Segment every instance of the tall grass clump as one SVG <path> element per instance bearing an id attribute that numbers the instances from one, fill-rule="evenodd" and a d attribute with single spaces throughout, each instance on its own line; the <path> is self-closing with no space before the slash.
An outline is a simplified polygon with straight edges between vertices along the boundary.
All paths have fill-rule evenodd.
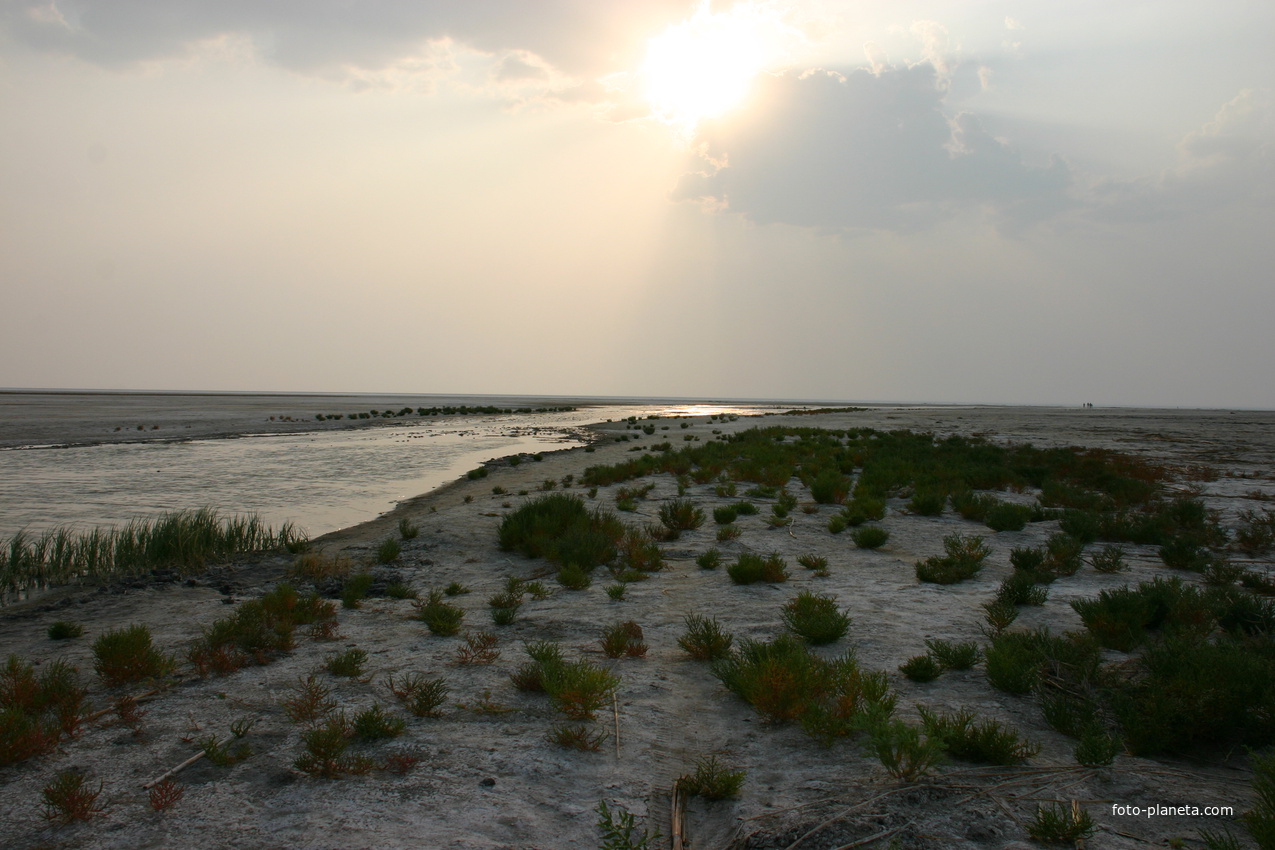
<path id="1" fill-rule="evenodd" d="M 972 711 L 964 710 L 951 714 L 934 713 L 922 706 L 918 707 L 927 736 L 941 741 L 946 752 L 954 758 L 985 764 L 1000 765 L 1016 765 L 1039 753 L 1039 746 L 1022 739 L 1017 732 L 992 719 L 979 722 Z"/>
<path id="2" fill-rule="evenodd" d="M 307 538 L 288 522 L 276 531 L 253 514 L 224 517 L 211 508 L 166 513 L 148 520 L 136 520 L 122 527 L 99 528 L 79 533 L 62 527 L 33 537 L 22 531 L 0 542 L 0 594 L 17 594 L 30 589 L 65 584 L 104 581 L 158 569 L 174 569 L 184 574 L 205 566 L 210 561 L 245 552 L 277 550 L 301 551 Z"/>

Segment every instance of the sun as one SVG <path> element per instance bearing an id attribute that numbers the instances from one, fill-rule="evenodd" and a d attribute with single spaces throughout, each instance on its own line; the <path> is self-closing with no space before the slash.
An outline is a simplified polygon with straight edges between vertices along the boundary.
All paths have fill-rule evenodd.
<path id="1" fill-rule="evenodd" d="M 672 26 L 650 41 L 641 71 L 645 98 L 657 118 L 690 134 L 704 120 L 719 117 L 743 104 L 757 75 L 775 62 L 782 51 L 784 29 L 771 9 L 760 4 L 740 3 L 723 13 L 713 13 L 708 2 L 703 2 L 689 20 Z"/>

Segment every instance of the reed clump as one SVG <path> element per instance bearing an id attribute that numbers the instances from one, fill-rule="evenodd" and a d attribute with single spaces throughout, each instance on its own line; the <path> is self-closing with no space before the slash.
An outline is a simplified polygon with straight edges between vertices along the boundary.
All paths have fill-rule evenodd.
<path id="1" fill-rule="evenodd" d="M 173 569 L 184 575 L 205 566 L 210 561 L 245 552 L 284 550 L 299 552 L 305 547 L 306 536 L 288 522 L 276 531 L 253 514 L 224 517 L 211 508 L 171 512 L 146 520 L 136 520 L 122 527 L 97 528 L 85 533 L 62 527 L 34 536 L 23 531 L 0 541 L 0 594 L 8 596 L 39 588 L 68 584 L 107 581 L 160 569 Z"/>

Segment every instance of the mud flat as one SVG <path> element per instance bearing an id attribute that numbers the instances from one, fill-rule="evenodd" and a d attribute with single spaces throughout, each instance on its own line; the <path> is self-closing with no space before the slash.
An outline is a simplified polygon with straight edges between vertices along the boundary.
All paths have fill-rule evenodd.
<path id="1" fill-rule="evenodd" d="M 787 487 L 811 513 L 794 509 L 790 526 L 771 527 L 765 498 L 759 514 L 738 519 L 739 539 L 719 544 L 710 511 L 744 497 L 718 496 L 713 483 L 690 485 L 685 492 L 711 519 L 662 547 L 665 567 L 611 600 L 604 568 L 585 591 L 562 589 L 548 563 L 499 550 L 496 531 L 503 517 L 547 486 L 612 510 L 618 485 L 600 486 L 591 498 L 579 482 L 587 466 L 623 462 L 657 441 L 691 445 L 755 425 L 924 431 L 982 437 L 992 442 L 1112 448 L 1175 467 L 1172 487 L 1196 494 L 1227 523 L 1275 495 L 1275 415 L 1262 412 L 968 408 L 885 408 L 828 414 L 654 421 L 651 435 L 618 422 L 596 427 L 595 446 L 547 454 L 541 462 L 493 463 L 484 479 L 464 480 L 403 503 L 388 516 L 315 540 L 316 551 L 369 564 L 403 519 L 421 530 L 390 564 L 368 567 L 380 581 L 357 609 L 339 608 L 339 638 L 322 642 L 300 637 L 293 651 L 223 677 L 199 678 L 183 661 L 170 687 L 144 699 L 137 733 L 108 710 L 51 753 L 0 768 L 0 844 L 6 847 L 566 848 L 598 846 L 598 803 L 633 813 L 669 847 L 672 784 L 705 754 L 747 772 L 741 796 L 729 802 L 690 801 L 684 832 L 692 848 L 838 848 L 852 846 L 1031 847 L 1025 827 L 1041 803 L 1079 803 L 1097 825 L 1090 847 L 1140 848 L 1181 838 L 1194 847 L 1198 831 L 1232 825 L 1253 800 L 1243 749 L 1202 757 L 1141 758 L 1121 753 L 1110 767 L 1083 768 L 1073 758 L 1074 742 L 1046 725 L 1037 701 L 993 689 L 981 666 L 917 684 L 897 671 L 931 639 L 987 643 L 983 608 L 1010 571 L 1011 549 L 1039 545 L 1059 529 L 1056 519 L 997 534 L 948 510 L 932 517 L 909 514 L 905 495 L 890 499 L 881 525 L 891 536 L 879 551 L 861 549 L 826 527 L 839 506 L 813 504 L 809 491 L 794 478 Z M 887 671 L 903 720 L 916 723 L 918 704 L 941 712 L 967 708 L 1017 729 L 1040 750 L 1020 767 L 987 767 L 952 760 L 911 784 L 890 777 L 859 735 L 823 747 L 794 724 L 771 725 L 677 646 L 688 613 L 716 617 L 737 640 L 782 635 L 781 606 L 804 589 L 831 596 L 852 618 L 847 637 L 816 652 L 827 657 L 853 649 L 863 669 Z M 271 555 L 224 564 L 188 580 L 138 580 L 103 589 L 69 588 L 0 611 L 0 652 L 43 664 L 62 658 L 79 668 L 94 710 L 108 709 L 120 695 L 150 692 L 148 684 L 107 690 L 93 676 L 92 640 L 107 630 L 144 623 L 160 647 L 181 657 L 202 629 L 284 577 L 293 556 Z M 376 704 L 407 722 L 402 736 L 351 748 L 380 764 L 393 754 L 419 759 L 405 773 L 381 770 L 335 779 L 316 778 L 296 769 L 304 726 L 290 722 L 281 704 L 311 675 L 349 717 Z M 509 674 L 526 661 L 525 642 L 559 641 L 569 657 L 593 660 L 621 677 L 617 697 L 588 726 L 608 736 L 596 753 L 565 749 L 545 737 L 562 722 L 545 695 L 516 690 Z M 1023 608 L 1012 629 L 1081 630 L 1070 601 L 1171 573 L 1196 584 L 1199 575 L 1166 569 L 1151 546 L 1130 545 L 1127 571 L 1104 575 L 1087 566 L 1050 584 L 1047 604 Z M 465 628 L 497 634 L 500 656 L 490 664 L 457 664 L 464 636 L 435 637 L 418 618 L 413 601 L 383 595 L 389 581 L 403 582 L 422 594 L 458 582 L 472 592 L 447 599 L 465 610 Z M 207 735 L 230 742 L 232 723 L 254 720 L 244 739 L 253 755 L 227 767 L 200 759 L 177 775 L 185 794 L 170 811 L 153 811 L 141 786 L 194 756 Z M 943 551 L 944 536 L 980 534 L 992 552 L 976 578 L 946 586 L 917 583 L 914 562 Z M 67 769 L 101 783 L 100 817 L 67 826 L 51 826 L 41 818 L 41 789 Z M 735 586 L 723 570 L 701 570 L 694 559 L 713 546 L 729 561 L 741 552 L 778 553 L 789 563 L 789 582 Z M 437 718 L 403 712 L 385 683 L 412 673 L 445 678 L 451 691 Z M 511 577 L 541 581 L 551 594 L 527 598 L 512 625 L 493 626 L 487 602 Z M 641 658 L 606 659 L 598 644 L 604 628 L 623 620 L 639 623 L 650 650 Z M 640 481 L 655 487 L 620 519 L 639 526 L 658 522 L 658 510 L 679 495 L 675 477 L 658 473 Z M 1115 815 L 1112 806 L 1232 807 L 1232 817 Z M 338 678 L 325 670 L 326 658 L 351 649 L 366 651 L 363 676 Z M 79 639 L 52 642 L 45 631 L 59 619 L 85 627 Z M 804 553 L 827 558 L 826 578 L 796 566 Z M 1268 556 L 1246 566 L 1269 572 Z M 1106 650 L 1103 659 L 1120 663 L 1125 654 Z"/>

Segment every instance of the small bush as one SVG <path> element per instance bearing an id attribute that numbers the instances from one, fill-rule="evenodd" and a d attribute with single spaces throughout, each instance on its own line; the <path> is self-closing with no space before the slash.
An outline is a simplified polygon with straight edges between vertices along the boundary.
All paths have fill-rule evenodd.
<path id="1" fill-rule="evenodd" d="M 559 584 L 569 590 L 583 590 L 591 586 L 592 578 L 584 569 L 574 565 L 568 565 L 559 570 L 556 577 Z"/>
<path id="2" fill-rule="evenodd" d="M 919 730 L 897 719 L 892 719 L 871 725 L 871 748 L 887 771 L 894 778 L 910 782 L 924 775 L 943 760 L 943 749 L 940 741 L 928 737 L 923 740 Z"/>
<path id="3" fill-rule="evenodd" d="M 1049 807 L 1039 806 L 1033 819 L 1026 827 L 1028 834 L 1034 839 L 1046 844 L 1059 844 L 1072 845 L 1092 834 L 1095 828 L 1091 817 L 1074 803 L 1071 807 L 1052 803 Z"/>
<path id="4" fill-rule="evenodd" d="M 694 772 L 680 777 L 677 781 L 677 786 L 681 792 L 690 796 L 698 796 L 706 800 L 714 801 L 738 798 L 747 772 L 743 770 L 732 770 L 720 764 L 714 754 L 696 760 Z"/>
<path id="5" fill-rule="evenodd" d="M 398 528 L 400 536 L 403 540 L 415 539 L 419 534 L 420 530 L 418 526 L 412 523 L 405 517 L 399 520 Z"/>
<path id="6" fill-rule="evenodd" d="M 835 598 L 828 596 L 818 595 L 808 592 L 802 592 L 783 606 L 781 614 L 783 620 L 787 627 L 813 645 L 822 645 L 834 642 L 844 636 L 850 626 L 850 617 L 837 609 Z"/>
<path id="7" fill-rule="evenodd" d="M 84 631 L 82 626 L 78 624 L 66 621 L 56 621 L 49 626 L 47 630 L 47 635 L 50 640 L 67 640 L 81 637 Z"/>
<path id="8" fill-rule="evenodd" d="M 349 609 L 357 609 L 361 600 L 365 598 L 374 581 L 374 577 L 366 572 L 347 578 L 342 587 L 341 596 L 343 607 Z"/>
<path id="9" fill-rule="evenodd" d="M 1027 760 L 1039 752 L 1039 746 L 1021 739 L 1016 731 L 1007 728 L 997 721 L 987 720 L 977 724 L 973 711 L 962 711 L 952 714 L 937 714 L 919 705 L 918 709 L 927 735 L 940 741 L 946 752 L 955 758 L 984 764 L 1003 765 L 1015 765 Z"/>
<path id="10" fill-rule="evenodd" d="M 724 506 L 713 509 L 713 517 L 716 524 L 721 525 L 728 525 L 736 520 L 738 516 L 738 512 L 735 506 Z"/>
<path id="11" fill-rule="evenodd" d="M 547 737 L 549 741 L 565 748 L 583 751 L 599 751 L 608 736 L 606 732 L 601 730 L 591 731 L 583 724 L 558 726 L 551 729 Z"/>
<path id="12" fill-rule="evenodd" d="M 983 605 L 986 621 L 994 634 L 999 634 L 1012 624 L 1018 615 L 1018 608 L 1010 603 L 997 599 Z"/>
<path id="13" fill-rule="evenodd" d="M 336 708 L 335 703 L 329 700 L 330 690 L 312 676 L 299 681 L 293 688 L 293 695 L 281 703 L 288 718 L 294 723 L 311 722 L 325 716 Z"/>
<path id="14" fill-rule="evenodd" d="M 457 582 L 452 582 L 444 588 L 444 594 L 449 597 L 471 593 L 471 589 Z"/>
<path id="15" fill-rule="evenodd" d="M 1032 574 L 1016 571 L 1003 580 L 997 591 L 996 600 L 1009 605 L 1025 605 L 1038 606 L 1042 605 L 1047 601 L 1048 593 L 1047 587 L 1037 585 Z"/>
<path id="16" fill-rule="evenodd" d="M 1074 750 L 1074 757 L 1080 765 L 1092 768 L 1109 766 L 1122 749 L 1122 745 L 1119 738 L 1097 729 L 1092 729 L 1083 733 Z"/>
<path id="17" fill-rule="evenodd" d="M 927 491 L 919 490 L 911 498 L 908 507 L 912 513 L 923 516 L 941 516 L 947 501 L 947 494 L 941 491 Z"/>
<path id="18" fill-rule="evenodd" d="M 877 526 L 865 526 L 856 529 L 851 535 L 854 543 L 859 548 L 876 550 L 889 540 L 889 532 Z"/>
<path id="19" fill-rule="evenodd" d="M 366 662 L 367 656 L 366 651 L 359 649 L 351 649 L 344 652 L 331 655 L 325 660 L 325 667 L 332 675 L 355 678 L 363 675 L 362 665 Z"/>
<path id="20" fill-rule="evenodd" d="M 798 564 L 809 570 L 818 571 L 826 571 L 828 564 L 827 558 L 825 557 L 813 554 L 806 554 L 797 558 Z"/>
<path id="21" fill-rule="evenodd" d="M 557 709 L 570 719 L 579 720 L 592 719 L 594 712 L 609 702 L 620 684 L 619 678 L 606 670 L 587 661 L 540 663 L 542 688 L 553 700 Z"/>
<path id="22" fill-rule="evenodd" d="M 427 599 L 419 608 L 418 618 L 424 623 L 432 634 L 439 636 L 452 636 L 459 633 L 464 617 L 464 611 L 460 607 L 443 601 L 443 595 L 435 590 L 430 592 Z"/>
<path id="23" fill-rule="evenodd" d="M 1046 555 L 1044 548 L 1013 548 L 1010 554 L 1010 561 L 1014 570 L 1032 574 L 1040 573 L 1044 568 Z"/>
<path id="24" fill-rule="evenodd" d="M 685 617 L 686 633 L 677 640 L 680 647 L 696 660 L 714 660 L 727 657 L 734 637 L 723 630 L 717 619 L 690 614 Z"/>
<path id="25" fill-rule="evenodd" d="M 1083 543 L 1076 538 L 1064 533 L 1057 533 L 1047 538 L 1045 550 L 1045 558 L 1043 569 L 1056 575 L 1063 576 L 1073 575 L 1080 567 L 1082 562 Z"/>
<path id="26" fill-rule="evenodd" d="M 628 586 L 624 583 L 620 583 L 606 587 L 606 592 L 609 598 L 613 601 L 623 601 Z"/>
<path id="27" fill-rule="evenodd" d="M 373 767 L 372 763 L 365 758 L 346 756 L 349 740 L 353 732 L 351 725 L 343 715 L 331 717 L 322 724 L 304 731 L 301 736 L 306 750 L 294 763 L 294 767 L 303 772 L 316 777 L 335 779 L 347 774 L 365 773 Z"/>
<path id="28" fill-rule="evenodd" d="M 990 552 L 981 537 L 973 536 L 951 535 L 944 538 L 945 555 L 932 557 L 916 563 L 916 573 L 919 581 L 943 584 L 953 584 L 972 577 L 981 570 L 983 561 Z"/>
<path id="29" fill-rule="evenodd" d="M 734 564 L 728 565 L 727 573 L 735 584 L 751 584 L 760 582 L 779 583 L 787 581 L 788 577 L 784 560 L 777 553 L 764 558 L 753 553 L 741 553 Z"/>
<path id="30" fill-rule="evenodd" d="M 84 775 L 74 771 L 64 771 L 42 789 L 43 805 L 42 815 L 45 820 L 55 823 L 69 824 L 78 821 L 87 821 L 104 814 L 105 808 L 97 803 L 103 789 L 100 782 L 95 790 L 90 788 Z"/>
<path id="31" fill-rule="evenodd" d="M 1252 786 L 1257 798 L 1253 809 L 1245 813 L 1244 821 L 1250 832 L 1261 848 L 1275 847 L 1275 752 L 1262 755 L 1251 753 L 1251 765 L 1254 775 Z"/>
<path id="32" fill-rule="evenodd" d="M 372 741 L 395 737 L 405 732 L 406 724 L 403 719 L 386 713 L 379 705 L 375 705 L 358 713 L 353 718 L 352 724 L 353 736 L 362 741 Z"/>
<path id="33" fill-rule="evenodd" d="M 419 674 L 408 674 L 396 681 L 392 675 L 386 679 L 386 687 L 413 715 L 421 717 L 434 717 L 439 715 L 438 710 L 445 702 L 450 690 L 445 680 L 438 678 L 429 678 Z"/>
<path id="34" fill-rule="evenodd" d="M 500 652 L 497 648 L 499 641 L 497 636 L 489 632 L 466 633 L 463 643 L 457 648 L 456 663 L 460 665 L 485 664 L 492 664 L 499 658 Z"/>
<path id="35" fill-rule="evenodd" d="M 982 654 L 976 643 L 972 642 L 953 643 L 938 639 L 930 639 L 925 641 L 928 652 L 944 670 L 963 670 L 970 669 L 980 661 Z"/>
<path id="36" fill-rule="evenodd" d="M 1108 545 L 1091 556 L 1090 560 L 1091 564 L 1096 571 L 1107 574 L 1119 572 L 1126 568 L 1125 559 L 1126 550 L 1121 545 Z"/>
<path id="37" fill-rule="evenodd" d="M 987 513 L 984 521 L 988 527 L 997 532 L 1022 530 L 1032 518 L 1033 512 L 1032 507 L 998 501 Z"/>
<path id="38" fill-rule="evenodd" d="M 401 545 L 398 539 L 392 538 L 388 538 L 378 546 L 376 553 L 376 558 L 378 563 L 385 564 L 391 563 L 398 558 L 401 552 Z"/>
<path id="39" fill-rule="evenodd" d="M 604 801 L 600 801 L 597 811 L 599 815 L 598 826 L 603 836 L 602 842 L 599 846 L 600 850 L 651 850 L 652 842 L 658 842 L 662 836 L 657 831 L 653 834 L 643 828 L 639 833 L 634 815 L 618 807 L 614 816 Z M 653 426 L 648 426 L 653 433 Z"/>
<path id="40" fill-rule="evenodd" d="M 718 542 L 727 542 L 738 539 L 741 535 L 741 530 L 737 527 L 733 525 L 724 525 L 717 530 L 716 538 Z"/>
<path id="41" fill-rule="evenodd" d="M 938 677 L 943 671 L 942 667 L 929 653 L 912 657 L 898 668 L 910 680 L 922 683 L 931 681 Z"/>
<path id="42" fill-rule="evenodd" d="M 659 508 L 659 516 L 661 523 L 669 529 L 679 531 L 699 529 L 704 521 L 704 512 L 693 504 L 690 500 L 678 498 L 666 503 Z"/>
<path id="43" fill-rule="evenodd" d="M 643 641 L 643 632 L 640 626 L 632 621 L 614 624 L 606 629 L 601 640 L 601 645 L 604 655 L 611 658 L 618 658 L 623 656 L 634 657 L 644 657 L 649 647 Z"/>
<path id="44" fill-rule="evenodd" d="M 696 562 L 700 569 L 709 570 L 714 570 L 719 567 L 722 559 L 721 554 L 717 549 L 713 548 L 696 557 Z"/>
<path id="45" fill-rule="evenodd" d="M 175 780 L 170 777 L 157 783 L 149 789 L 148 802 L 153 811 L 166 811 L 172 809 L 183 798 L 185 788 Z"/>
<path id="46" fill-rule="evenodd" d="M 109 688 L 167 674 L 175 667 L 172 658 L 161 653 L 153 647 L 149 629 L 143 625 L 134 625 L 120 629 L 110 630 L 97 637 L 93 645 L 95 670 Z"/>

